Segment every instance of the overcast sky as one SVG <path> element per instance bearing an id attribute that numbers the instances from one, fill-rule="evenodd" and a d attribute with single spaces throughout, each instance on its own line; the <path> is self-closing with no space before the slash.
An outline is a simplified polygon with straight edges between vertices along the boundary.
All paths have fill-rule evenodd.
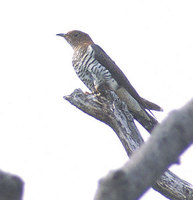
<path id="1" fill-rule="evenodd" d="M 0 1 L 0 137 L 0 169 L 17 174 L 22 177 L 25 182 L 24 200 L 49 200 L 80 199 L 89 200 L 93 198 L 97 187 L 97 181 L 111 170 L 122 166 L 128 159 L 121 144 L 113 131 L 107 126 L 83 113 L 64 100 L 62 96 L 70 94 L 75 88 L 80 88 L 84 91 L 88 90 L 78 78 L 73 70 L 71 62 L 72 50 L 63 38 L 55 37 L 57 33 L 66 32 L 76 29 L 89 33 L 93 40 L 105 50 L 124 72 L 140 95 L 158 104 L 164 108 L 164 113 L 154 113 L 160 121 L 166 117 L 169 112 L 182 106 L 192 98 L 193 82 L 193 0 L 184 1 L 174 0 L 116 0 L 67 0 L 56 0 L 52 1 L 40 0 Z M 193 183 L 192 160 L 193 148 L 190 148 L 181 158 L 181 164 L 170 169 L 188 182 Z M 151 189 L 142 199 L 144 200 L 153 199 L 166 199 Z M 140 128 L 146 138 L 148 134 Z"/>

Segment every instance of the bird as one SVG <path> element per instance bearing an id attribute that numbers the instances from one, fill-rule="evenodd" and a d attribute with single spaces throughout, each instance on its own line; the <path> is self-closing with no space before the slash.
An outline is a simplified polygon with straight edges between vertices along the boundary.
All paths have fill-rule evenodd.
<path id="1" fill-rule="evenodd" d="M 151 110 L 160 111 L 164 110 L 156 104 L 141 97 L 132 85 L 120 68 L 116 64 L 99 45 L 95 44 L 91 38 L 88 34 L 78 30 L 74 30 L 66 33 L 60 33 L 56 35 L 64 38 L 70 45 L 74 50 L 72 58 L 72 64 L 75 71 L 78 76 L 83 83 L 87 86 L 90 91 L 94 94 L 102 95 L 104 91 L 108 90 L 110 91 L 114 91 L 121 101 L 125 102 L 127 105 L 129 110 L 137 115 L 138 115 L 148 121 L 150 121 L 153 119 Z"/>

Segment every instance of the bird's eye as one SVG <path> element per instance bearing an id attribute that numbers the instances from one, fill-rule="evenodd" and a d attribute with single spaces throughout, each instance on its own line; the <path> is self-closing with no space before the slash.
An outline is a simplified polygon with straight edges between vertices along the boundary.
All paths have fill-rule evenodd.
<path id="1" fill-rule="evenodd" d="M 77 33 L 73 35 L 75 36 L 73 37 L 78 37 L 78 33 Z"/>

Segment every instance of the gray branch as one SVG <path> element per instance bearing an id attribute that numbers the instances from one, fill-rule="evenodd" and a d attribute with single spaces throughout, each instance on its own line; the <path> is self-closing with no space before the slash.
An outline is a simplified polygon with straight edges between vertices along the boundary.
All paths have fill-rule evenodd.
<path id="1" fill-rule="evenodd" d="M 113 200 L 123 200 L 130 199 L 134 200 L 139 198 L 159 177 L 171 164 L 175 163 L 179 156 L 193 141 L 193 101 L 182 109 L 174 112 L 169 115 L 162 124 L 154 129 L 152 135 L 148 141 L 137 151 L 133 155 L 130 160 L 125 166 L 118 170 L 110 173 L 107 177 L 100 181 L 100 183 L 95 200 L 106 200 L 104 199 Z"/>
<path id="2" fill-rule="evenodd" d="M 0 171 L 0 200 L 22 200 L 23 191 L 23 187 L 24 183 L 23 182 L 18 176 L 3 172 L 4 171 Z"/>
<path id="3" fill-rule="evenodd" d="M 170 164 L 174 163 L 179 155 L 188 145 L 192 141 L 192 137 L 190 137 L 188 130 L 192 130 L 189 126 L 191 123 L 185 119 L 193 119 L 186 117 L 192 115 L 193 109 L 188 112 L 186 106 L 183 111 L 183 117 L 176 117 L 179 116 L 177 111 L 172 114 L 162 125 L 155 129 L 154 133 L 147 145 L 150 146 L 153 144 L 155 149 L 153 152 L 143 145 L 142 149 L 147 148 L 145 157 L 144 152 L 134 155 L 129 164 L 123 167 L 123 168 L 108 175 L 108 177 L 100 181 L 99 189 L 97 191 L 96 200 L 131 199 L 137 199 L 147 188 L 151 186 L 167 198 L 178 200 L 193 199 L 193 186 L 187 182 L 181 179 L 171 172 L 169 170 L 165 171 Z M 124 147 L 129 157 L 130 155 L 143 144 L 143 140 L 137 128 L 136 127 L 132 116 L 125 105 L 116 100 L 116 98 L 112 98 L 96 97 L 90 94 L 85 94 L 79 89 L 74 91 L 71 95 L 63 97 L 78 108 L 89 115 L 107 124 L 114 130 Z M 140 163 L 135 166 L 133 159 Z M 161 140 L 161 145 L 157 141 Z M 170 146 L 172 141 L 174 146 Z M 129 167 L 129 171 L 125 168 Z M 134 158 L 138 155 L 137 159 Z"/>

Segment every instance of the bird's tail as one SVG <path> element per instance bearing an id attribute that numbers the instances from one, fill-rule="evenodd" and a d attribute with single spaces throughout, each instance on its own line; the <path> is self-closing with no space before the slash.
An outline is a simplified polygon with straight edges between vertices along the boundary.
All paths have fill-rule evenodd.
<path id="1" fill-rule="evenodd" d="M 163 111 L 163 110 L 160 106 L 145 99 L 141 97 L 141 101 L 142 100 L 144 104 L 146 109 L 151 110 L 159 111 Z"/>
<path id="2" fill-rule="evenodd" d="M 142 108 L 138 101 L 135 100 L 128 92 L 125 88 L 121 87 L 122 88 L 117 89 L 115 92 L 120 99 L 127 104 L 128 107 L 130 111 L 137 113 L 139 115 L 147 120 L 151 120 L 151 118 L 149 118 L 149 115 L 145 110 L 147 106 L 145 108 L 145 104 L 143 109 L 143 106 Z M 150 109 L 148 108 L 147 108 L 150 112 L 151 113 Z"/>

